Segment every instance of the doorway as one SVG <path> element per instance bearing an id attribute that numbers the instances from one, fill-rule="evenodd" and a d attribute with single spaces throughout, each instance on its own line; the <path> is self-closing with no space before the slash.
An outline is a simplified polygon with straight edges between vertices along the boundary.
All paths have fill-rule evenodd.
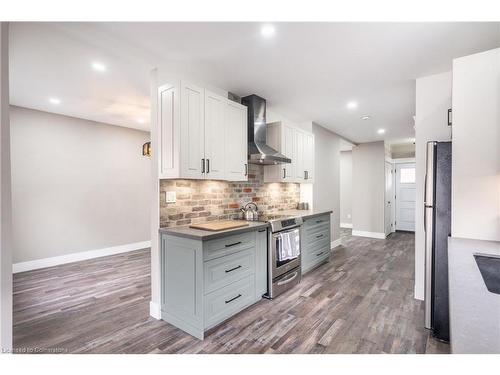
<path id="1" fill-rule="evenodd" d="M 395 185 L 396 189 L 395 199 L 396 209 L 396 230 L 410 231 L 415 232 L 415 215 L 416 195 L 415 172 L 415 163 L 402 163 L 396 165 Z"/>

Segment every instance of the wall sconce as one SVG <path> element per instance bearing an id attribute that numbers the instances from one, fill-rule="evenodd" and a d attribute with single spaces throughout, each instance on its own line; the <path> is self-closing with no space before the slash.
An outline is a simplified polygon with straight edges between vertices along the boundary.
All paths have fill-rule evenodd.
<path id="1" fill-rule="evenodd" d="M 151 142 L 146 142 L 142 147 L 142 155 L 144 156 L 151 157 Z"/>

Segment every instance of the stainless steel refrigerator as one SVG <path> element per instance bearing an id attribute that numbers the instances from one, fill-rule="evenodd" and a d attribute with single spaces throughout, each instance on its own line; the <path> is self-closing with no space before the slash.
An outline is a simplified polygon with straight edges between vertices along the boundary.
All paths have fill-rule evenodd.
<path id="1" fill-rule="evenodd" d="M 451 142 L 428 142 L 427 146 L 424 203 L 424 221 L 426 258 L 425 265 L 425 327 L 432 330 L 435 338 L 445 341 L 449 341 L 449 303 L 448 280 L 448 238 L 451 234 L 451 191 L 452 147 Z"/>

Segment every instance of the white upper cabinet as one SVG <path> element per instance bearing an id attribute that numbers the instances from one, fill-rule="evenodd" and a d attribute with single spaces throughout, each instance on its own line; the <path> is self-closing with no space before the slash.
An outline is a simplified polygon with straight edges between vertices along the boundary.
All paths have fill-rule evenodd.
<path id="1" fill-rule="evenodd" d="M 314 135 L 310 133 L 305 133 L 304 144 L 304 160 L 305 178 L 305 182 L 313 182 L 314 180 Z"/>
<path id="2" fill-rule="evenodd" d="M 206 166 L 205 173 L 206 178 L 220 180 L 225 179 L 225 159 L 226 149 L 224 136 L 225 132 L 225 114 L 227 102 L 226 98 L 210 92 L 206 89 L 205 94 L 205 160 Z"/>
<path id="3" fill-rule="evenodd" d="M 178 108 L 180 108 L 180 89 L 179 85 L 166 85 L 159 88 L 158 93 L 158 137 L 156 149 L 153 146 L 153 157 L 159 157 L 159 178 L 175 178 L 179 176 L 180 172 L 180 116 Z"/>
<path id="4" fill-rule="evenodd" d="M 305 159 L 306 134 L 302 131 L 297 129 L 295 132 L 295 155 L 296 159 L 295 168 L 295 180 L 298 182 L 303 182 L 306 180 Z"/>
<path id="5" fill-rule="evenodd" d="M 159 179 L 183 178 L 194 179 L 211 179 L 235 181 L 246 180 L 247 146 L 247 107 L 195 85 L 183 82 L 177 84 L 161 86 L 158 90 L 158 139 L 156 147 L 160 150 L 156 154 L 159 159 Z"/>
<path id="6" fill-rule="evenodd" d="M 314 135 L 294 127 L 284 122 L 275 122 L 267 125 L 267 144 L 292 160 L 292 162 L 275 165 L 264 166 L 264 182 L 295 182 L 302 183 L 313 182 L 314 150 Z"/>
<path id="7" fill-rule="evenodd" d="M 276 122 L 274 123 L 267 124 L 267 144 L 275 149 L 288 158 L 293 161 L 290 163 L 284 163 L 275 165 L 264 166 L 264 182 L 293 182 L 295 179 L 294 169 L 295 163 L 295 128 L 283 122 Z"/>
<path id="8" fill-rule="evenodd" d="M 181 157 L 181 176 L 185 178 L 202 179 L 205 167 L 204 156 L 205 135 L 204 106 L 204 89 L 190 84 L 181 84 L 181 141 L 180 145 Z"/>
<path id="9" fill-rule="evenodd" d="M 233 101 L 227 100 L 225 115 L 226 115 L 225 128 L 226 168 L 226 179 L 232 181 L 246 181 L 248 177 L 247 150 L 248 145 L 247 140 L 247 107 Z"/>

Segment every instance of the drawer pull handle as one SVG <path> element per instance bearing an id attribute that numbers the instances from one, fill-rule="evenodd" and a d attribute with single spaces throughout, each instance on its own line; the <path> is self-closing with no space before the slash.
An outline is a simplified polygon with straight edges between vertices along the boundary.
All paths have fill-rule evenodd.
<path id="1" fill-rule="evenodd" d="M 241 241 L 238 241 L 238 242 L 230 244 L 226 244 L 225 246 L 226 248 L 234 246 L 241 244 Z"/>
<path id="2" fill-rule="evenodd" d="M 325 220 L 316 220 L 316 223 L 321 223 Z"/>
<path id="3" fill-rule="evenodd" d="M 323 250 L 323 252 L 316 254 L 316 256 L 321 256 L 324 252 Z"/>
<path id="4" fill-rule="evenodd" d="M 262 230 L 258 230 L 258 232 L 264 232 L 268 229 L 260 229 Z"/>
<path id="5" fill-rule="evenodd" d="M 225 301 L 226 305 L 227 304 L 241 297 L 243 295 L 239 294 L 237 296 Z"/>
<path id="6" fill-rule="evenodd" d="M 238 266 L 228 270 L 225 270 L 225 273 L 229 273 L 236 270 L 243 267 L 241 265 L 240 266 L 239 264 Z"/>
<path id="7" fill-rule="evenodd" d="M 321 235 L 317 235 L 316 238 L 320 238 L 323 237 L 323 234 L 319 234 Z"/>

